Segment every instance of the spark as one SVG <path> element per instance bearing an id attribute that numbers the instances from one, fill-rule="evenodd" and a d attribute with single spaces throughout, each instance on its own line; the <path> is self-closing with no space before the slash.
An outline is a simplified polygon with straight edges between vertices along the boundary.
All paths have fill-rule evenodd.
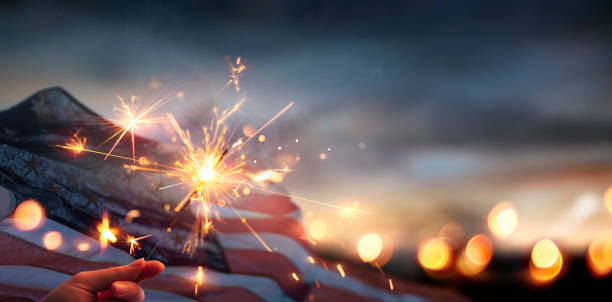
<path id="1" fill-rule="evenodd" d="M 194 278 L 195 282 L 195 286 L 194 293 L 196 297 L 198 294 L 198 287 L 202 285 L 203 285 L 204 277 L 204 271 L 202 266 L 198 266 L 198 270 Z"/>
<path id="2" fill-rule="evenodd" d="M 129 133 L 131 137 L 132 153 L 132 159 L 134 164 L 136 163 L 135 142 L 135 132 L 140 126 L 160 122 L 163 118 L 151 118 L 147 116 L 168 100 L 168 98 L 161 98 L 151 105 L 141 110 L 140 111 L 136 102 L 137 98 L 135 96 L 131 96 L 130 102 L 125 101 L 121 96 L 117 95 L 116 97 L 120 102 L 119 106 L 115 107 L 115 111 L 118 111 L 119 118 L 113 121 L 113 126 L 119 128 L 117 131 L 101 144 L 102 145 L 116 137 L 117 138 L 104 159 L 106 160 L 112 153 L 124 136 Z"/>
<path id="3" fill-rule="evenodd" d="M 107 246 L 109 241 L 114 244 L 117 240 L 117 238 L 115 234 L 117 230 L 110 228 L 108 215 L 107 211 L 104 211 L 103 216 L 102 222 L 98 227 L 99 235 L 99 239 L 101 246 L 101 250 L 104 251 Z"/>
<path id="4" fill-rule="evenodd" d="M 337 267 L 337 269 L 340 274 L 342 278 L 345 278 L 346 275 L 343 268 L 341 264 L 338 264 Z"/>
<path id="5" fill-rule="evenodd" d="M 78 130 L 77 132 L 73 134 L 72 138 L 70 140 L 66 145 L 67 149 L 73 150 L 76 154 L 80 154 L 85 148 L 87 137 L 81 138 L 78 135 Z"/>
<path id="6" fill-rule="evenodd" d="M 246 66 L 241 58 L 242 57 L 237 57 L 235 61 L 233 63 L 228 56 L 227 61 L 230 68 L 230 78 L 226 84 L 223 88 L 224 89 L 228 87 L 229 85 L 234 84 L 235 88 L 235 91 L 240 91 L 240 89 L 239 80 L 241 76 L 243 71 L 246 70 Z"/>
<path id="7" fill-rule="evenodd" d="M 130 255 L 135 255 L 135 251 L 141 249 L 140 244 L 138 241 L 149 237 L 153 235 L 148 235 L 136 238 L 136 237 L 129 235 L 128 234 L 126 242 L 130 244 L 130 249 L 129 251 Z"/>
<path id="8" fill-rule="evenodd" d="M 393 282 L 391 278 L 388 279 L 389 283 L 389 287 L 392 292 L 394 290 L 394 286 Z"/>
<path id="9" fill-rule="evenodd" d="M 291 275 L 292 277 L 295 281 L 299 281 L 300 280 L 298 275 L 294 272 L 293 271 Z"/>

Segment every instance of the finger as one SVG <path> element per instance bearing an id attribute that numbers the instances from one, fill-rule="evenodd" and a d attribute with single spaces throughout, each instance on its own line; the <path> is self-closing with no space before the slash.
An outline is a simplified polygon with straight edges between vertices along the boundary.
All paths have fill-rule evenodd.
<path id="1" fill-rule="evenodd" d="M 130 281 L 117 281 L 112 284 L 111 289 L 114 297 L 119 299 L 124 300 L 131 302 L 139 302 L 143 301 L 145 296 L 144 292 L 138 283 Z"/>
<path id="2" fill-rule="evenodd" d="M 81 272 L 71 279 L 72 281 L 93 292 L 101 291 L 109 288 L 114 281 L 133 281 L 137 279 L 145 265 L 145 261 L 142 259 L 138 259 L 130 264 L 101 270 Z"/>
<path id="3" fill-rule="evenodd" d="M 165 268 L 164 264 L 158 261 L 153 260 L 151 261 L 147 261 L 138 278 L 136 281 L 139 282 L 147 279 L 152 278 L 163 272 Z"/>

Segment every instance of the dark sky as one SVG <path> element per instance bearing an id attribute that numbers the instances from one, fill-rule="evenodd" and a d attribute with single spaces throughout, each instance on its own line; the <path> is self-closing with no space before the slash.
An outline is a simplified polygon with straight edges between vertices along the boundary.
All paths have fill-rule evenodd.
<path id="1" fill-rule="evenodd" d="M 536 214 L 551 208 L 563 212 L 563 206 L 586 194 L 600 194 L 608 178 L 555 195 L 546 185 L 535 208 L 533 197 L 518 187 L 523 175 L 530 177 L 561 168 L 611 162 L 609 138 L 612 133 L 612 2 L 602 1 L 380 1 L 5 1 L 0 4 L 0 108 L 11 106 L 41 88 L 61 85 L 85 104 L 105 116 L 113 116 L 114 94 L 145 96 L 184 90 L 186 99 L 164 108 L 190 123 L 199 124 L 211 104 L 229 106 L 235 96 L 219 92 L 228 77 L 225 56 L 242 56 L 249 63 L 242 83 L 249 100 L 242 113 L 248 122 L 260 123 L 293 99 L 297 104 L 270 131 L 270 145 L 284 145 L 300 137 L 301 146 L 290 145 L 288 150 L 302 154 L 303 164 L 286 182 L 289 191 L 339 204 L 356 199 L 371 208 L 383 208 L 380 215 L 392 215 L 379 228 L 395 228 L 401 241 L 422 229 L 426 231 L 452 219 L 465 223 L 466 229 L 478 230 L 479 218 L 498 200 L 516 198 L 517 207 L 535 222 L 544 220 Z M 305 209 L 323 217 L 330 215 L 304 204 Z M 409 218 L 408 211 L 423 211 L 421 217 Z M 152 81 L 162 83 L 158 91 L 150 91 Z M 329 152 L 327 161 L 318 159 L 321 152 Z M 502 186 L 491 186 L 491 179 L 503 182 Z M 363 151 L 357 147 L 362 141 L 367 146 Z"/>

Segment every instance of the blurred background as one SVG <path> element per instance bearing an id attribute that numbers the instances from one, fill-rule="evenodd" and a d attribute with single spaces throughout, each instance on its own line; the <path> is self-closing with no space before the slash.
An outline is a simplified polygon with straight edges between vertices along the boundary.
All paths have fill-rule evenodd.
<path id="1" fill-rule="evenodd" d="M 279 166 L 289 160 L 293 172 L 285 176 L 283 187 L 292 194 L 345 207 L 357 207 L 372 213 L 364 216 L 295 199 L 302 208 L 305 226 L 317 243 L 319 253 L 358 260 L 358 242 L 365 234 L 377 233 L 383 241 L 383 252 L 377 261 L 388 271 L 419 281 L 456 288 L 479 301 L 505 290 L 530 296 L 559 296 L 582 287 L 595 294 L 611 284 L 607 274 L 612 268 L 612 216 L 606 204 L 605 192 L 612 184 L 612 3 L 605 1 L 349 1 L 229 1 L 217 2 L 195 1 L 1 1 L 0 9 L 0 109 L 6 109 L 44 87 L 61 86 L 94 111 L 111 119 L 117 95 L 135 95 L 146 101 L 168 94 L 176 97 L 161 110 L 172 112 L 188 127 L 197 128 L 208 119 L 212 106 L 231 107 L 237 95 L 221 90 L 229 78 L 226 57 L 247 60 L 241 86 L 248 100 L 239 114 L 242 121 L 258 126 L 292 100 L 295 106 L 264 132 L 266 140 L 257 146 L 258 155 Z M 164 129 L 143 129 L 145 137 L 170 142 Z M 612 211 L 612 193 L 607 204 Z"/>

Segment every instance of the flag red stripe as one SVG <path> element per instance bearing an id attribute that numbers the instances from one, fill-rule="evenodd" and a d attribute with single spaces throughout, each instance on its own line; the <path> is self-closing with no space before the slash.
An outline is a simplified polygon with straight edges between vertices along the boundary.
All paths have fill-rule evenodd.
<path id="1" fill-rule="evenodd" d="M 277 218 L 249 219 L 245 221 L 258 233 L 273 233 L 283 235 L 289 237 L 302 245 L 307 251 L 311 251 L 311 245 L 304 238 L 305 234 L 301 224 L 297 221 L 295 219 L 283 217 L 279 217 Z M 239 219 L 226 219 L 215 222 L 214 228 L 221 233 L 232 233 L 230 234 L 240 233 L 251 234 L 251 232 L 247 226 Z"/>
<path id="2" fill-rule="evenodd" d="M 43 300 L 41 299 L 48 293 L 45 291 L 36 290 L 30 289 L 26 289 L 14 287 L 7 286 L 0 284 L 0 301 L 4 301 L 4 296 L 13 298 L 15 297 L 26 298 L 35 301 Z M 5 300 L 8 301 L 13 301 L 18 302 L 15 300 Z"/>
<path id="3" fill-rule="evenodd" d="M 299 207 L 290 201 L 292 200 L 287 197 L 273 194 L 266 194 L 252 193 L 233 203 L 232 201 L 232 206 L 236 209 L 247 210 L 275 216 L 287 215 L 299 210 Z"/>
<path id="4" fill-rule="evenodd" d="M 224 253 L 226 257 L 231 272 L 241 274 L 266 276 L 276 280 L 279 285 L 287 295 L 297 300 L 301 300 L 306 296 L 310 286 L 302 282 L 292 278 L 292 273 L 295 272 L 300 276 L 299 270 L 285 257 L 280 254 L 264 251 L 225 249 Z"/>

